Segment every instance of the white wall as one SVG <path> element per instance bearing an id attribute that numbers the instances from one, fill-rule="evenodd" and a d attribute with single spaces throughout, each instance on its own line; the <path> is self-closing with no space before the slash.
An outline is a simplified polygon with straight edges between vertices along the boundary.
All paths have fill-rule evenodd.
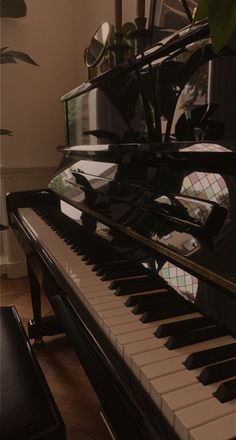
<path id="1" fill-rule="evenodd" d="M 2 19 L 2 46 L 8 46 L 12 49 L 26 52 L 38 63 L 39 68 L 20 61 L 16 64 L 3 64 L 2 69 L 2 127 L 13 130 L 13 137 L 2 136 L 2 144 L 1 165 L 10 167 L 55 165 L 58 161 L 58 155 L 55 151 L 57 145 L 64 143 L 63 107 L 59 100 L 60 96 L 75 85 L 75 71 L 73 66 L 74 54 L 73 39 L 71 27 L 72 15 L 71 6 L 68 0 L 27 0 L 28 12 L 26 17 L 17 19 Z"/>
<path id="2" fill-rule="evenodd" d="M 87 80 L 87 72 L 83 62 L 83 53 L 86 47 L 88 46 L 93 35 L 101 24 L 107 21 L 111 24 L 114 24 L 115 19 L 114 14 L 114 10 L 115 0 L 72 0 L 73 18 L 73 22 L 74 44 L 76 51 L 75 67 L 78 80 L 78 84 Z M 123 11 L 122 18 L 124 23 L 128 21 L 133 21 L 136 15 L 136 0 L 123 0 Z M 150 0 L 146 0 L 146 17 L 149 13 Z"/>
<path id="3" fill-rule="evenodd" d="M 53 169 L 60 161 L 61 155 L 56 152 L 56 147 L 64 143 L 64 125 L 63 106 L 60 102 L 61 96 L 87 79 L 87 70 L 83 61 L 83 54 L 97 28 L 106 20 L 114 25 L 114 0 L 27 0 L 27 17 L 16 19 L 1 18 L 2 32 L 2 47 L 7 46 L 11 49 L 27 53 L 38 63 L 38 67 L 18 61 L 17 64 L 2 64 L 1 128 L 5 128 L 13 131 L 13 137 L 4 136 L 0 138 L 1 144 L 0 169 L 2 188 L 1 198 L 2 212 L 0 222 L 5 224 L 7 220 L 5 208 L 5 193 L 14 191 L 40 188 L 47 185 Z M 9 276 L 24 275 L 23 253 L 20 252 L 12 233 L 8 231 L 1 235 L 2 246 L 1 253 L 5 253 L 5 258 Z M 136 0 L 125 0 L 123 4 L 123 22 L 134 19 L 136 12 Z"/>
<path id="4" fill-rule="evenodd" d="M 54 169 L 61 159 L 61 155 L 55 151 L 58 144 L 64 144 L 64 123 L 63 106 L 60 102 L 60 96 L 77 85 L 75 69 L 75 49 L 73 43 L 74 39 L 72 29 L 72 9 L 71 2 L 67 0 L 26 0 L 28 10 L 26 17 L 17 19 L 2 18 L 2 39 L 1 46 L 7 46 L 11 49 L 27 53 L 38 63 L 39 67 L 21 62 L 2 65 L 2 89 L 1 106 L 2 114 L 1 127 L 13 130 L 13 137 L 1 136 L 1 203 L 2 207 L 0 222 L 6 224 L 5 196 L 7 192 L 40 188 L 47 186 Z M 19 249 L 16 240 L 10 231 L 6 231 L 1 236 L 1 251 L 2 263 L 9 276 L 19 276 L 24 274 L 23 254 Z"/>

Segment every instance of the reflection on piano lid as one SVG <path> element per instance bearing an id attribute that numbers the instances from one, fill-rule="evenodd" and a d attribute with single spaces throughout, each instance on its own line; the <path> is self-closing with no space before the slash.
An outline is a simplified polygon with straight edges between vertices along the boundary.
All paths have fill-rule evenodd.
<path id="1" fill-rule="evenodd" d="M 83 160 L 89 159 L 98 162 L 103 162 L 121 164 L 132 164 L 136 166 L 141 163 L 146 166 L 165 167 L 169 169 L 174 169 L 190 171 L 202 171 L 218 173 L 231 174 L 235 174 L 236 152 L 236 145 L 231 142 L 229 143 L 225 142 L 220 144 L 205 142 L 203 143 L 183 142 L 168 144 L 112 144 L 86 145 L 59 146 L 57 150 L 64 154 L 63 160 L 59 166 L 58 170 L 61 171 L 68 161 Z"/>
<path id="2" fill-rule="evenodd" d="M 159 271 L 167 260 L 194 275 L 235 293 L 236 289 L 235 284 L 236 239 L 235 220 L 236 211 L 235 198 L 236 189 L 235 162 L 235 152 L 218 144 L 190 144 L 189 149 L 180 144 L 180 148 L 162 153 L 158 152 L 156 160 L 160 165 L 145 159 L 149 154 L 147 146 L 135 146 L 133 155 L 131 147 L 124 155 L 125 146 L 117 146 L 117 150 L 121 149 L 124 160 L 122 164 L 107 160 L 111 155 L 110 146 L 97 146 L 106 152 L 101 162 L 91 160 L 90 154 L 85 155 L 85 148 L 80 156 L 80 148 L 66 149 L 66 153 L 74 160 L 74 164 L 54 177 L 49 187 L 63 199 L 109 228 L 125 233 L 133 240 L 139 240 L 145 248 L 149 248 L 151 255 L 154 251 L 160 256 L 155 258 Z M 212 172 L 207 159 L 205 172 L 203 165 L 203 154 L 209 155 L 212 161 L 217 158 Z M 172 162 L 167 160 L 168 154 L 181 165 L 174 170 Z M 227 157 L 231 158 L 226 163 L 226 173 L 222 173 Z M 115 146 L 112 146 L 112 156 L 114 156 Z M 191 161 L 184 159 L 190 154 Z M 155 145 L 151 145 L 149 149 L 154 150 Z M 227 169 L 231 161 L 232 169 Z M 112 238 L 115 244 L 116 233 Z M 135 167 L 133 159 L 136 155 Z M 228 174 L 229 170 L 235 174 Z M 192 160 L 195 154 L 196 161 Z M 92 149 L 88 148 L 88 154 Z"/>

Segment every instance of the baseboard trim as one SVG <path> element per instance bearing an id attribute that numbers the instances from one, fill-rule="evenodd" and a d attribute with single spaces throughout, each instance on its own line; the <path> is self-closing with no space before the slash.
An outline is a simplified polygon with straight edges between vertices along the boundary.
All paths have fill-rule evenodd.
<path id="1" fill-rule="evenodd" d="M 27 266 L 25 261 L 17 261 L 19 262 L 14 262 L 2 264 L 0 269 L 1 273 L 1 275 L 7 277 L 5 278 L 12 279 L 21 278 L 27 276 Z"/>

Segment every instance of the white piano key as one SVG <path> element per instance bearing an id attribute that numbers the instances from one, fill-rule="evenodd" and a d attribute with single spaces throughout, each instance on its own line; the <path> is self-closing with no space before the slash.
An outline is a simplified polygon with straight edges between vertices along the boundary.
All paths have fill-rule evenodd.
<path id="1" fill-rule="evenodd" d="M 141 323 L 143 324 L 140 330 L 135 331 L 131 330 L 130 332 L 119 334 L 116 336 L 118 345 L 124 345 L 144 339 L 147 339 L 151 337 L 155 337 L 156 338 L 154 335 L 155 330 L 162 324 L 179 321 L 180 320 L 188 319 L 196 317 L 198 317 L 201 315 L 198 313 L 192 313 L 192 314 L 169 318 L 159 321 L 154 321 L 150 323 Z M 135 315 L 138 316 L 138 321 L 139 319 L 139 315 Z M 113 330 L 112 328 L 111 331 Z"/>
<path id="2" fill-rule="evenodd" d="M 211 398 L 195 404 L 183 409 L 176 412 L 175 423 L 174 427 L 176 432 L 182 440 L 189 440 L 189 432 L 195 428 L 199 427 L 203 425 L 224 417 L 225 415 L 235 414 L 236 410 L 236 400 L 231 401 L 223 404 L 219 402 L 216 398 Z"/>
<path id="3" fill-rule="evenodd" d="M 143 340 L 144 339 L 149 339 L 154 333 L 156 329 L 157 325 L 155 324 L 154 324 L 151 326 L 138 331 L 134 331 L 127 333 L 119 335 L 119 336 L 117 339 L 118 343 L 123 346 L 130 343 Z"/>
<path id="4" fill-rule="evenodd" d="M 114 309 L 114 308 L 106 310 L 103 310 L 99 311 L 99 315 L 101 319 L 106 318 L 118 316 L 123 315 L 129 315 L 130 317 L 130 311 L 129 309 L 125 309 L 124 311 L 124 308 L 123 303 L 121 306 Z"/>
<path id="5" fill-rule="evenodd" d="M 179 349 L 167 351 L 167 355 L 168 357 L 168 352 L 172 352 L 174 354 L 174 358 L 172 357 L 165 360 L 160 360 L 157 362 L 148 364 L 148 365 L 141 367 L 141 375 L 140 380 L 143 384 L 147 391 L 150 393 L 150 389 L 151 381 L 158 377 L 168 374 L 172 371 L 178 371 L 182 370 L 187 371 L 183 363 L 186 359 L 189 354 L 192 353 L 191 348 L 194 346 L 184 347 Z M 218 346 L 224 346 L 229 343 L 233 342 L 233 338 L 230 336 L 225 336 L 227 337 L 218 338 Z M 201 349 L 201 343 L 198 344 L 198 350 Z M 216 343 L 216 338 L 213 342 Z M 167 349 L 164 346 L 163 349 Z M 194 348 L 193 351 L 197 351 Z M 163 358 L 166 356 L 163 354 Z"/>
<path id="6" fill-rule="evenodd" d="M 197 377 L 201 370 L 196 370 L 190 371 L 186 370 L 176 371 L 176 372 L 162 376 L 158 378 L 151 380 L 150 389 L 151 396 L 154 401 L 159 408 L 161 408 L 162 400 L 162 395 L 169 392 L 186 387 L 187 386 L 198 382 Z"/>
<path id="7" fill-rule="evenodd" d="M 171 392 L 163 395 L 162 400 L 162 412 L 171 425 L 174 426 L 175 416 L 176 412 L 180 410 L 205 400 L 213 397 L 213 394 L 222 382 L 217 382 L 208 386 L 204 386 L 201 382 L 196 382 L 198 383 L 176 390 Z"/>
<path id="8" fill-rule="evenodd" d="M 190 430 L 189 436 L 189 440 L 231 440 L 235 439 L 236 435 L 236 413 L 233 413 L 226 416 L 213 421 L 198 427 Z"/>
<path id="9" fill-rule="evenodd" d="M 173 358 L 160 361 L 153 364 L 149 364 L 141 368 L 141 373 L 140 380 L 142 384 L 148 393 L 150 394 L 150 392 L 151 380 L 171 373 L 185 369 L 183 363 L 186 358 L 186 354 L 181 356 L 177 356 Z"/>
<path id="10" fill-rule="evenodd" d="M 202 350 L 227 343 L 233 339 L 229 336 L 224 336 L 226 337 L 222 337 L 189 346 L 180 348 L 173 350 L 169 350 L 165 347 L 154 350 L 147 351 L 144 353 L 137 354 L 132 357 L 132 363 L 131 367 L 136 376 L 140 377 L 141 372 L 141 368 L 146 365 L 150 364 L 175 357 L 185 354 L 187 355 L 196 351 Z"/>
<path id="11" fill-rule="evenodd" d="M 112 295 L 111 294 L 111 298 L 109 295 L 105 294 L 100 297 L 94 297 L 89 300 L 92 305 L 100 305 L 105 303 L 107 304 L 108 302 L 113 305 L 123 303 L 121 299 Z"/>
<path id="12" fill-rule="evenodd" d="M 122 325 L 129 322 L 136 322 L 136 317 L 130 313 L 129 315 L 125 314 L 114 317 L 105 317 L 103 320 L 104 324 L 108 326 L 109 328 L 113 327 L 111 326 Z M 100 317 L 100 314 L 99 315 Z"/>
<path id="13" fill-rule="evenodd" d="M 93 302 L 93 307 L 95 312 L 98 312 L 108 310 L 113 310 L 122 308 L 123 311 L 124 309 L 124 305 L 122 299 L 115 297 L 112 296 L 111 298 L 107 299 L 107 301 L 98 302 Z"/>

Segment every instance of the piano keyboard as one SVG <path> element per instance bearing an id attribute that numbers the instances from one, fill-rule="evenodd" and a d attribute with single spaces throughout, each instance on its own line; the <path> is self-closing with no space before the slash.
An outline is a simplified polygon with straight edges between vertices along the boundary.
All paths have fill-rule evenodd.
<path id="1" fill-rule="evenodd" d="M 89 232 L 84 232 L 84 238 L 79 225 L 75 246 L 71 247 L 74 232 L 69 227 L 65 228 L 67 232 L 61 233 L 60 228 L 56 226 L 57 219 L 44 219 L 30 208 L 23 208 L 18 210 L 22 221 L 40 243 L 83 303 L 151 397 L 154 402 L 182 440 L 229 440 L 236 436 L 236 340 L 211 320 L 202 316 L 194 307 L 181 298 L 173 298 L 173 291 L 161 280 L 154 283 L 152 278 L 148 277 L 145 270 L 137 272 L 135 267 L 123 255 L 119 256 L 105 243 L 99 250 L 99 243 L 92 234 L 89 242 Z M 168 311 L 172 311 L 172 317 Z"/>

